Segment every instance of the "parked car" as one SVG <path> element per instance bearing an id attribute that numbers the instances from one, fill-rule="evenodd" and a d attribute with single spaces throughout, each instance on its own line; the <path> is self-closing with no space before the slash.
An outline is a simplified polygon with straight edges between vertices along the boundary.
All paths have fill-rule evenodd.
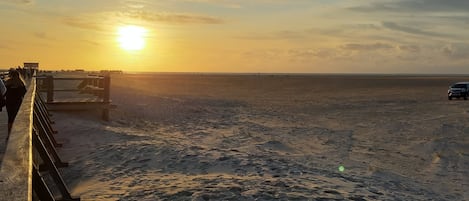
<path id="1" fill-rule="evenodd" d="M 467 100 L 469 95 L 469 82 L 457 82 L 449 87 L 448 92 L 448 100 L 452 100 L 453 97 L 458 98 L 464 98 L 464 100 Z"/>

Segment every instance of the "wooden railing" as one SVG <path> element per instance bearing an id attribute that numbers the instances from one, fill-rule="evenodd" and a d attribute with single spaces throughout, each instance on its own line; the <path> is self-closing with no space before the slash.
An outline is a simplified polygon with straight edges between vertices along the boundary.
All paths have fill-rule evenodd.
<path id="1" fill-rule="evenodd" d="M 55 147 L 62 146 L 55 141 L 53 134 L 57 132 L 52 127 L 47 108 L 40 96 L 37 94 L 36 85 L 36 80 L 32 79 L 30 82 L 19 111 L 14 121 L 0 169 L 0 200 L 12 201 L 51 200 L 70 200 L 77 201 L 81 198 L 72 198 L 57 168 L 65 167 L 69 164 L 64 162 L 58 157 Z M 50 192 L 60 193 L 60 195 L 55 195 Z M 47 179 L 48 183 L 43 179 L 46 177 L 51 177 Z M 43 174 L 46 170 L 48 174 Z"/>
<path id="2" fill-rule="evenodd" d="M 2 161 L 2 165 L 0 171 L 0 196 L 1 200 L 20 201 L 32 200 L 32 151 L 33 147 L 32 142 L 33 118 L 33 113 L 34 101 L 36 93 L 36 84 L 34 80 L 32 80 L 29 85 L 27 92 L 23 98 L 23 102 L 17 115 L 11 131 L 4 156 Z"/>
<path id="3" fill-rule="evenodd" d="M 102 120 L 109 120 L 110 98 L 110 75 L 96 75 L 85 77 L 54 77 L 49 75 L 47 76 L 43 76 L 37 77 L 39 92 L 46 94 L 46 102 L 51 110 L 89 110 L 102 109 Z M 94 96 L 94 99 L 81 99 L 83 100 L 76 99 L 60 100 L 60 98 L 56 98 L 56 94 L 61 92 L 76 92 L 76 94 L 88 94 Z M 67 88 L 58 88 L 56 82 L 60 82 L 63 81 L 80 81 L 79 85 L 74 86 L 70 86 Z"/>

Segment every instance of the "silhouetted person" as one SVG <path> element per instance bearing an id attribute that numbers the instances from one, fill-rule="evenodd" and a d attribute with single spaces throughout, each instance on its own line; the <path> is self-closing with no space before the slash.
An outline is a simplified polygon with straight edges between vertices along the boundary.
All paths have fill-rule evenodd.
<path id="1" fill-rule="evenodd" d="M 0 78 L 0 113 L 3 109 L 3 108 L 5 105 L 6 104 L 5 101 L 6 88 L 3 81 L 3 78 Z"/>
<path id="2" fill-rule="evenodd" d="M 6 107 L 8 115 L 8 134 L 7 139 L 8 139 L 12 126 L 12 125 L 21 105 L 23 98 L 23 97 L 26 92 L 25 82 L 23 80 L 20 75 L 18 71 L 13 69 L 10 69 L 9 74 L 9 79 L 5 81 L 5 86 L 7 90 L 6 93 Z"/>

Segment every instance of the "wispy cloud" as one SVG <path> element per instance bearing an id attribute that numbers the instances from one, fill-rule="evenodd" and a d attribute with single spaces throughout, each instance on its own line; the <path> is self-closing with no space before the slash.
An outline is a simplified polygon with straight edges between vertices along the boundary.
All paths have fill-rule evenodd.
<path id="1" fill-rule="evenodd" d="M 415 45 L 400 45 L 398 46 L 399 50 L 400 50 L 408 52 L 419 52 L 421 48 L 419 47 L 421 46 Z"/>
<path id="2" fill-rule="evenodd" d="M 83 15 L 79 17 L 73 17 L 65 18 L 64 21 L 68 25 L 86 29 L 96 30 L 101 31 L 106 24 L 106 21 L 112 20 L 116 21 L 119 20 L 121 21 L 127 19 L 139 20 L 149 22 L 157 22 L 173 24 L 221 24 L 225 21 L 219 18 L 210 16 L 193 14 L 181 13 L 160 13 L 141 11 L 135 11 L 133 12 L 105 12 L 88 15 Z M 98 21 L 95 19 L 101 19 Z"/>
<path id="3" fill-rule="evenodd" d="M 225 22 L 222 19 L 214 17 L 202 15 L 193 14 L 177 13 L 157 13 L 140 11 L 138 12 L 105 12 L 89 14 L 83 14 L 79 16 L 67 17 L 63 18 L 62 21 L 65 24 L 74 27 L 91 30 L 100 31 L 105 31 L 107 27 L 118 22 L 126 21 L 130 19 L 133 20 L 139 20 L 143 22 L 153 23 L 156 22 L 172 24 L 220 24 Z"/>
<path id="4" fill-rule="evenodd" d="M 204 3 L 208 4 L 217 5 L 230 8 L 243 8 L 244 5 L 254 4 L 271 5 L 281 5 L 302 4 L 311 4 L 313 3 L 309 0 L 297 0 L 293 1 L 289 0 L 174 0 L 172 1 L 187 2 Z"/>
<path id="5" fill-rule="evenodd" d="M 125 8 L 132 9 L 141 9 L 148 5 L 148 2 L 141 0 L 126 0 L 122 3 L 127 7 Z"/>
<path id="6" fill-rule="evenodd" d="M 349 43 L 344 45 L 340 47 L 345 50 L 349 50 L 364 51 L 384 50 L 387 50 L 392 49 L 395 47 L 389 44 L 383 43 L 364 44 L 354 43 Z"/>
<path id="7" fill-rule="evenodd" d="M 225 21 L 220 18 L 215 17 L 206 15 L 195 14 L 185 13 L 167 13 L 165 12 L 159 13 L 143 11 L 134 11 L 132 12 L 120 12 L 115 14 L 122 17 L 128 17 L 130 18 L 143 20 L 153 22 L 162 22 L 174 24 L 221 24 Z"/>
<path id="8" fill-rule="evenodd" d="M 325 37 L 336 37 L 338 38 L 351 37 L 357 32 L 362 32 L 377 31 L 382 29 L 382 27 L 378 25 L 372 24 L 346 24 L 342 25 L 338 25 L 333 28 L 320 28 L 318 27 L 306 29 L 300 29 L 282 30 L 270 32 L 258 33 L 249 33 L 242 35 L 234 37 L 238 39 L 255 40 L 307 40 L 313 38 L 318 38 L 318 36 Z"/>
<path id="9" fill-rule="evenodd" d="M 103 31 L 105 30 L 101 23 L 98 22 L 94 20 L 90 19 L 86 17 L 67 17 L 62 20 L 65 24 L 70 26 L 79 28 L 84 29 L 92 30 L 97 31 Z"/>
<path id="10" fill-rule="evenodd" d="M 97 42 L 89 40 L 82 40 L 82 41 L 87 43 L 88 44 L 95 45 L 93 46 L 98 46 L 101 45 Z"/>
<path id="11" fill-rule="evenodd" d="M 469 1 L 465 0 L 421 0 L 417 1 L 386 1 L 388 2 L 380 1 L 381 2 L 376 1 L 367 5 L 358 6 L 350 7 L 351 11 L 352 10 L 363 12 L 381 12 L 385 11 L 390 12 L 467 12 L 469 9 Z"/>
<path id="12" fill-rule="evenodd" d="M 30 5 L 35 3 L 35 0 L 3 0 L 1 1 L 0 2 L 1 3 L 17 4 L 20 5 Z"/>
<path id="13" fill-rule="evenodd" d="M 449 44 L 443 47 L 442 49 L 442 53 L 446 56 L 452 59 L 462 59 L 469 60 L 469 44 L 463 43 L 452 43 L 454 44 Z"/>
<path id="14" fill-rule="evenodd" d="M 341 52 L 333 49 L 321 48 L 318 49 L 314 48 L 292 48 L 287 51 L 287 54 L 290 58 L 290 60 L 297 61 L 306 61 L 319 58 L 322 59 L 333 59 L 341 55 Z"/>
<path id="15" fill-rule="evenodd" d="M 244 52 L 243 53 L 243 57 L 248 57 L 252 59 L 259 60 L 274 60 L 280 58 L 284 53 L 284 51 L 279 49 L 263 49 L 261 50 L 252 50 Z"/>
<path id="16" fill-rule="evenodd" d="M 393 30 L 407 33 L 411 34 L 428 36 L 445 37 L 449 36 L 447 34 L 443 34 L 427 31 L 422 30 L 412 27 L 400 25 L 396 23 L 392 22 L 382 22 L 383 27 Z"/>
<path id="17" fill-rule="evenodd" d="M 245 34 L 241 36 L 236 36 L 235 38 L 239 39 L 252 40 L 289 40 L 300 39 L 304 39 L 308 36 L 308 32 L 306 31 L 305 31 L 304 31 L 282 30 L 284 31 L 279 31 L 267 33 L 253 33 Z"/>
<path id="18" fill-rule="evenodd" d="M 229 8 L 240 8 L 242 7 L 239 1 L 227 0 L 183 0 L 181 1 L 187 2 L 204 3 L 208 3 L 218 5 Z"/>
<path id="19" fill-rule="evenodd" d="M 33 33 L 34 36 L 41 39 L 50 39 L 45 32 L 37 32 Z"/>
<path id="20" fill-rule="evenodd" d="M 0 49 L 12 49 L 10 47 L 6 45 L 0 44 Z"/>

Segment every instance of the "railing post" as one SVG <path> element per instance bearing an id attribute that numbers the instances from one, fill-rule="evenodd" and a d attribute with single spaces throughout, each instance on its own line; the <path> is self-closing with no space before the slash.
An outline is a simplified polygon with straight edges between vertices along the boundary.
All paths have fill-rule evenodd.
<path id="1" fill-rule="evenodd" d="M 100 88 L 104 88 L 104 81 L 103 77 L 99 76 L 98 79 L 98 87 Z"/>
<path id="2" fill-rule="evenodd" d="M 108 74 L 104 76 L 103 81 L 104 87 L 103 102 L 105 103 L 105 107 L 102 112 L 102 119 L 106 121 L 109 121 L 109 113 L 110 95 L 110 80 L 111 82 L 110 75 Z"/>
<path id="3" fill-rule="evenodd" d="M 32 141 L 40 157 L 43 161 L 56 185 L 62 196 L 62 200 L 77 201 L 81 200 L 79 199 L 81 198 L 72 198 L 72 197 L 68 188 L 65 183 L 56 166 L 52 160 L 44 145 L 42 141 L 37 134 L 37 132 L 33 129 L 32 137 Z"/>
<path id="4" fill-rule="evenodd" d="M 52 193 L 49 189 L 47 185 L 41 176 L 40 177 L 39 171 L 35 166 L 34 164 L 33 167 L 32 173 L 33 173 L 32 183 L 34 190 L 34 191 L 40 200 L 44 200 L 55 201 L 55 199 Z"/>
<path id="5" fill-rule="evenodd" d="M 46 80 L 47 86 L 47 103 L 52 103 L 54 99 L 54 83 L 53 76 L 47 76 L 46 78 L 47 82 Z"/>

